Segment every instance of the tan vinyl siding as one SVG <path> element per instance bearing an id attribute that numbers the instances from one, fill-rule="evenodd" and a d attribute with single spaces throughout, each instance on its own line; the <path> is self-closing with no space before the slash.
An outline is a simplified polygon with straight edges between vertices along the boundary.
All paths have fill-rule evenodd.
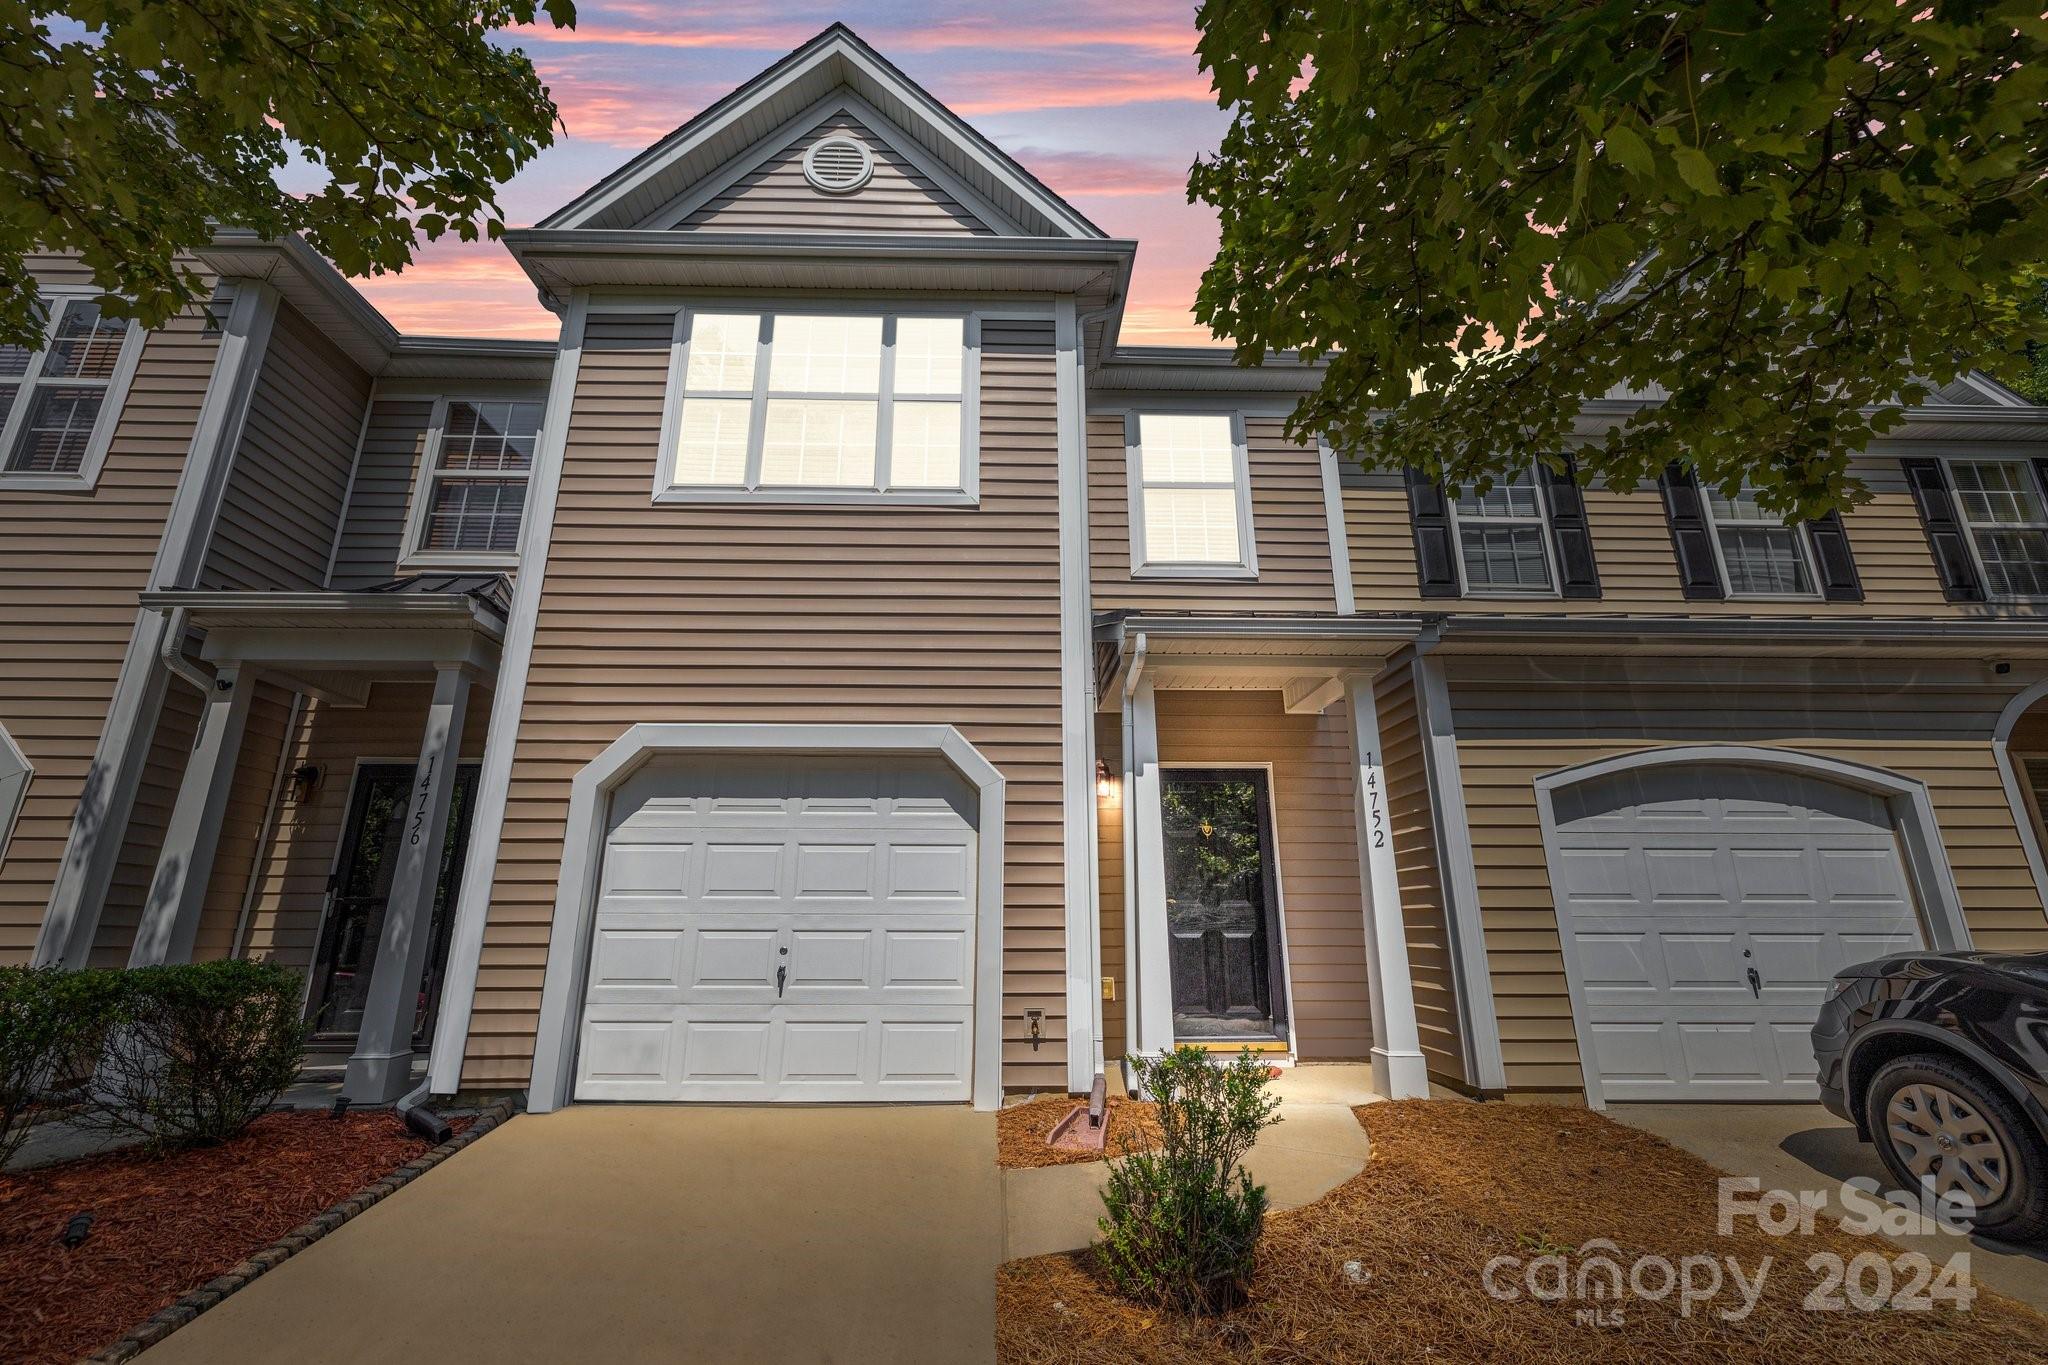
<path id="1" fill-rule="evenodd" d="M 95 933 L 91 965 L 99 967 L 125 967 L 154 878 L 165 833 L 199 723 L 203 701 L 195 689 L 178 680 L 167 682 L 123 838 L 122 849 L 111 874 Z"/>
<path id="2" fill-rule="evenodd" d="M 328 559 L 344 504 L 370 378 L 289 305 L 280 305 L 197 586 L 241 590 L 314 590 L 326 586 Z"/>
<path id="3" fill-rule="evenodd" d="M 1096 754 L 1111 772 L 1120 775 L 1114 800 L 1097 800 L 1098 880 L 1101 974 L 1116 982 L 1116 998 L 1102 1003 L 1103 1058 L 1111 1075 L 1128 1048 L 1127 1011 L 1130 997 L 1125 948 L 1124 806 L 1125 794 L 1121 780 L 1122 746 L 1121 715 L 1096 716 Z"/>
<path id="4" fill-rule="evenodd" d="M 1880 768 L 1926 782 L 1976 947 L 1995 950 L 2048 949 L 2048 920 L 2031 878 L 1990 745 L 1992 726 L 2025 679 L 1998 679 L 1958 669 L 1950 675 L 1884 661 L 1816 670 L 1801 680 L 1765 674 L 1702 677 L 1700 663 L 1677 667 L 1595 661 L 1456 658 L 1448 666 L 1488 959 L 1509 1086 L 1527 1089 L 1577 1089 L 1581 1082 L 1554 904 L 1547 878 L 1533 785 L 1536 776 L 1607 756 L 1671 744 L 1720 742 L 1777 746 Z"/>
<path id="5" fill-rule="evenodd" d="M 564 470 L 510 785 L 464 1073 L 466 1085 L 520 1084 L 529 1073 L 572 775 L 635 722 L 951 723 L 1007 776 L 1004 968 L 1004 1083 L 1040 1089 L 1064 1084 L 1064 996 L 1055 366 L 1051 324 L 992 320 L 982 331 L 979 508 L 650 504 L 671 328 L 668 315 L 594 315 L 590 321 L 566 437 Z M 1048 1044 L 1032 1052 L 1024 1009 L 1044 1009 Z"/>
<path id="6" fill-rule="evenodd" d="M 235 929 L 265 842 L 264 818 L 277 777 L 280 751 L 287 743 L 292 692 L 260 679 L 252 696 L 246 725 L 218 835 L 214 862 L 195 937 L 193 959 L 199 962 L 233 955 Z"/>
<path id="7" fill-rule="evenodd" d="M 36 769 L 13 838 L 0 867 L 0 963 L 25 961 L 31 954 L 93 752 L 103 729 L 124 653 L 137 619 L 136 595 L 146 584 L 217 351 L 196 310 L 148 336 L 99 481 L 90 494 L 0 489 L 0 701 L 0 720 Z M 81 278 L 77 263 L 37 257 L 31 264 L 40 279 Z"/>
<path id="8" fill-rule="evenodd" d="M 373 585 L 394 579 L 405 549 L 408 515 L 434 407 L 432 396 L 377 396 L 372 402 L 343 524 L 337 544 L 331 586 L 344 591 Z"/>
<path id="9" fill-rule="evenodd" d="M 266 853 L 246 947 L 248 953 L 303 971 L 311 964 L 350 797 L 351 782 L 360 761 L 414 762 L 419 751 L 431 696 L 431 683 L 387 681 L 374 684 L 368 706 L 353 709 L 309 702 L 298 725 L 288 769 L 310 764 L 320 770 L 320 780 L 309 801 L 299 802 L 287 788 Z M 461 745 L 463 762 L 481 761 L 492 693 L 473 685 Z M 244 801 L 255 793 L 255 785 L 237 790 Z"/>
<path id="10" fill-rule="evenodd" d="M 1870 490 L 1870 500 L 1844 515 L 1844 523 L 1866 599 L 1861 603 L 1744 600 L 1690 601 L 1683 598 L 1661 498 L 1653 484 L 1628 493 L 1601 486 L 1586 490 L 1585 501 L 1602 588 L 1599 601 L 1568 601 L 1543 597 L 1424 599 L 1419 596 L 1408 499 L 1399 477 L 1346 469 L 1343 488 L 1346 531 L 1359 611 L 1483 611 L 1843 617 L 1848 615 L 1966 617 L 2041 613 L 2041 607 L 1950 603 L 1944 599 L 1926 538 L 1897 458 L 1859 457 L 1850 470 Z"/>
<path id="11" fill-rule="evenodd" d="M 990 235 L 994 232 L 943 188 L 848 114 L 827 119 L 687 215 L 679 229 L 730 232 L 909 232 Z M 868 147 L 875 157 L 872 178 L 852 194 L 828 194 L 810 185 L 803 174 L 803 158 L 813 144 L 835 133 L 850 133 Z"/>
<path id="12" fill-rule="evenodd" d="M 1444 893 L 1417 706 L 1413 664 L 1403 661 L 1393 664 L 1376 680 L 1375 691 L 1386 786 L 1387 814 L 1396 863 L 1420 1045 L 1431 1073 L 1461 1085 L 1468 1083 L 1452 946 L 1446 922 Z"/>
<path id="13" fill-rule="evenodd" d="M 1258 577 L 1254 580 L 1132 578 L 1129 489 L 1123 413 L 1093 413 L 1088 418 L 1089 520 L 1093 605 L 1097 610 L 1118 609 L 1331 613 L 1336 607 L 1327 516 L 1323 495 L 1319 452 L 1285 440 L 1279 417 L 1248 417 L 1245 426 Z"/>
<path id="14" fill-rule="evenodd" d="M 1288 715 L 1277 692 L 1180 690 L 1158 693 L 1157 720 L 1161 762 L 1218 766 L 1271 764 L 1287 973 L 1293 1004 L 1292 1025 L 1297 1056 L 1306 1061 L 1366 1057 L 1371 1043 L 1361 884 L 1352 804 L 1354 767 L 1347 723 L 1341 707 L 1320 715 Z"/>

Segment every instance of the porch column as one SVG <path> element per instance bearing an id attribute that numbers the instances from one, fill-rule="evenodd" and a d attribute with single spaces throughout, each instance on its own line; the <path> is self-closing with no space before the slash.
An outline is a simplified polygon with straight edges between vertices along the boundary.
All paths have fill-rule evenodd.
<path id="1" fill-rule="evenodd" d="M 1349 674 L 1344 680 L 1356 767 L 1354 814 L 1361 869 L 1365 880 L 1365 946 L 1374 1038 L 1370 1054 L 1374 1089 L 1390 1098 L 1428 1097 L 1427 1065 L 1421 1052 L 1386 785 L 1373 675 Z"/>
<path id="2" fill-rule="evenodd" d="M 1155 695 L 1152 681 L 1144 678 L 1127 700 L 1131 753 L 1131 774 L 1125 816 L 1132 826 L 1133 866 L 1129 871 L 1136 898 L 1136 942 L 1127 946 L 1137 1017 L 1137 1032 L 1131 1050 L 1153 1057 L 1171 1049 L 1174 1043 L 1164 860 L 1162 796 Z"/>
<path id="3" fill-rule="evenodd" d="M 343 1093 L 354 1103 L 380 1104 L 399 1098 L 410 1089 L 413 1025 L 431 937 L 429 933 L 470 686 L 468 672 L 460 665 L 438 666 L 405 824 L 379 938 L 356 1049 L 347 1066 Z"/>
<path id="4" fill-rule="evenodd" d="M 205 703 L 196 742 L 188 758 L 175 803 L 166 828 L 158 862 L 132 945 L 129 967 L 190 962 L 244 732 L 253 685 L 237 668 L 223 668 L 217 672 L 214 688 Z"/>

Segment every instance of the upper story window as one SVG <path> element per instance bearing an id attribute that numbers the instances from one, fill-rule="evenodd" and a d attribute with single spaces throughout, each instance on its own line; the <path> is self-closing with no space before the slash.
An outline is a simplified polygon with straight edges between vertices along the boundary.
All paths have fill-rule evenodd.
<path id="1" fill-rule="evenodd" d="M 505 560 L 517 555 L 543 407 L 539 402 L 484 398 L 449 398 L 441 401 L 430 426 L 408 557 L 465 562 Z"/>
<path id="2" fill-rule="evenodd" d="M 91 298 L 59 297 L 51 301 L 42 349 L 32 351 L 16 346 L 0 346 L 0 452 L 0 480 L 11 486 L 75 489 L 91 487 L 106 456 L 125 393 L 140 352 L 144 333 L 126 320 L 105 315 L 98 303 Z"/>
<path id="3" fill-rule="evenodd" d="M 1727 595 L 1734 597 L 1812 597 L 1818 595 L 1805 529 L 1761 508 L 1751 487 L 1746 481 L 1733 496 L 1712 488 L 1704 489 L 1707 517 L 1712 528 Z"/>
<path id="4" fill-rule="evenodd" d="M 972 316 L 901 313 L 761 313 L 704 309 L 687 311 L 678 318 L 664 430 L 664 465 L 656 485 L 657 500 L 973 502 L 977 494 L 976 444 L 978 327 Z"/>
<path id="5" fill-rule="evenodd" d="M 1986 590 L 1994 598 L 2048 598 L 2048 509 L 2035 468 L 2022 461 L 1951 460 L 1949 465 L 1958 511 L 1981 570 Z"/>
<path id="6" fill-rule="evenodd" d="M 1256 575 L 1245 441 L 1240 418 L 1235 414 L 1141 412 L 1127 418 L 1133 574 L 1139 576 L 1201 576 L 1250 577 Z"/>
<path id="7" fill-rule="evenodd" d="M 1456 531 L 1464 591 L 1476 594 L 1551 594 L 1554 583 L 1547 519 L 1542 492 L 1533 469 L 1518 471 L 1507 480 L 1496 482 L 1482 495 L 1473 484 L 1461 487 L 1450 508 Z"/>

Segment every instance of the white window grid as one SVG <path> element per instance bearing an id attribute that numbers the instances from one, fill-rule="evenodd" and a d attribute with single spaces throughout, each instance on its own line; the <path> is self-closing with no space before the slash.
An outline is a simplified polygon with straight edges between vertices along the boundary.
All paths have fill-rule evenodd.
<path id="1" fill-rule="evenodd" d="M 2048 498 L 2031 460 L 1956 456 L 1946 458 L 1950 487 L 1969 548 L 1989 599 L 2010 601 L 2048 598 Z"/>
<path id="2" fill-rule="evenodd" d="M 545 417 L 541 400 L 535 397 L 498 394 L 458 394 L 438 396 L 434 404 L 426 435 L 407 536 L 406 565 L 507 565 L 516 563 L 527 519 L 531 514 L 531 479 Z M 442 488 L 452 484 L 492 488 L 494 505 L 508 489 L 517 488 L 521 501 L 520 516 L 510 544 L 471 548 L 430 547 L 429 542 L 435 508 Z M 475 429 L 463 415 L 464 408 L 476 412 L 481 420 Z M 496 422 L 496 431 L 483 431 L 481 422 Z M 520 431 L 530 419 L 532 432 Z"/>
<path id="3" fill-rule="evenodd" d="M 1447 503 L 1454 541 L 1461 596 L 1558 597 L 1559 572 L 1549 517 L 1548 495 L 1534 465 L 1504 480 L 1496 480 L 1485 496 L 1474 493 L 1472 484 L 1448 488 Z M 1466 536 L 1468 530 L 1482 536 L 1491 531 L 1535 530 L 1545 580 L 1539 584 L 1475 582 L 1471 578 Z"/>
<path id="4" fill-rule="evenodd" d="M 704 302 L 682 309 L 676 316 L 654 493 L 656 502 L 873 502 L 970 505 L 979 501 L 978 465 L 980 314 L 954 309 L 863 309 L 808 305 L 765 311 L 759 303 Z M 846 405 L 873 405 L 874 457 L 869 477 L 829 483 L 770 482 L 769 406 L 780 399 L 817 405 L 797 412 L 841 423 L 862 419 Z M 882 349 L 872 388 L 862 371 L 848 387 L 845 367 L 822 378 L 840 380 L 841 387 L 777 384 L 776 333 L 778 319 L 833 320 L 847 327 L 879 321 Z M 909 419 L 911 408 L 957 407 L 958 475 L 952 482 L 927 483 L 935 445 L 929 412 L 905 421 L 907 467 L 899 471 L 894 458 L 899 417 Z M 712 469 L 723 474 L 737 464 L 737 478 L 718 482 L 685 482 L 678 478 L 678 457 L 686 428 L 701 437 L 722 426 Z M 699 353 L 698 318 L 755 317 L 752 365 L 742 362 L 727 327 L 717 331 L 718 361 L 709 364 Z M 927 322 L 957 321 L 962 338 L 958 367 L 900 345 L 901 338 Z M 809 453 L 798 441 L 797 467 L 807 470 Z M 802 370 L 808 382 L 815 357 L 806 357 Z M 794 367 L 787 355 L 781 368 L 786 377 Z M 919 363 L 898 369 L 915 353 Z M 745 388 L 730 382 L 748 378 Z"/>
<path id="5" fill-rule="evenodd" d="M 1125 413 L 1129 535 L 1133 578 L 1256 578 L 1258 573 L 1250 490 L 1247 440 L 1242 412 L 1215 409 L 1147 407 Z M 1153 492 L 1227 489 L 1232 490 L 1239 557 L 1233 561 L 1182 561 L 1155 559 L 1146 542 L 1145 496 Z M 1194 417 L 1228 420 L 1232 478 L 1227 480 L 1149 479 L 1144 474 L 1142 427 L 1145 417 Z"/>
<path id="6" fill-rule="evenodd" d="M 1724 592 L 1730 600 L 1816 601 L 1822 597 L 1818 569 L 1806 528 L 1766 511 L 1756 504 L 1751 486 L 1745 481 L 1731 499 L 1703 484 L 1700 488 L 1701 503 Z M 1732 560 L 1728 540 L 1731 536 L 1757 543 L 1780 538 L 1792 548 L 1794 567 L 1806 586 L 1794 589 L 1751 589 L 1738 586 L 1735 570 L 1740 562 Z"/>
<path id="7" fill-rule="evenodd" d="M 72 491 L 94 487 L 107 454 L 147 334 L 130 320 L 107 317 L 95 295 L 59 294 L 49 297 L 42 347 L 32 352 L 16 347 L 0 347 L 0 486 Z M 29 438 L 37 431 L 55 434 L 58 444 L 76 449 L 78 459 L 67 467 L 26 465 Z M 76 326 L 89 309 L 94 319 L 83 334 L 62 335 L 67 323 Z"/>

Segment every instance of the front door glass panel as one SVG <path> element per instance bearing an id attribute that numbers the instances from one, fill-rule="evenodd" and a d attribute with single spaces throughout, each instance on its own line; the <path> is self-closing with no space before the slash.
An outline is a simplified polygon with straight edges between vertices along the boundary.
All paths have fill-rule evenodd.
<path id="1" fill-rule="evenodd" d="M 1192 1041 L 1267 1041 L 1285 1038 L 1285 993 L 1281 973 L 1274 873 L 1275 859 L 1267 775 L 1263 769 L 1178 769 L 1165 770 L 1161 783 L 1165 873 L 1175 1038 Z"/>

